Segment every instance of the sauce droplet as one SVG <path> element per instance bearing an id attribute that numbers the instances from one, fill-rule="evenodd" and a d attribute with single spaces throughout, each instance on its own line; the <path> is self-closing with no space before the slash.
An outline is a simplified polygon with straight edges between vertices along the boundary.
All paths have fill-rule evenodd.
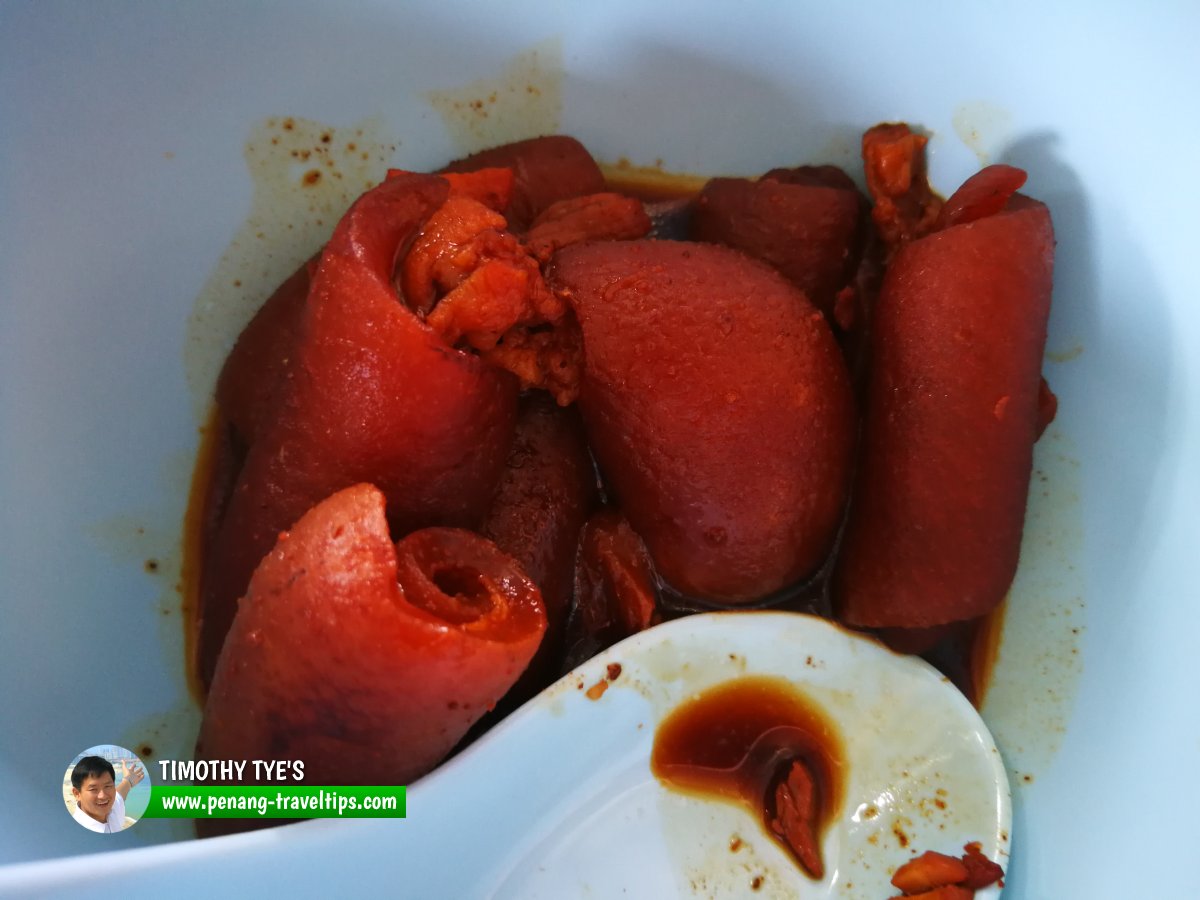
<path id="1" fill-rule="evenodd" d="M 650 765 L 655 776 L 672 790 L 741 804 L 760 817 L 767 834 L 783 846 L 812 878 L 823 878 L 824 866 L 820 850 L 821 836 L 841 805 L 844 783 L 844 756 L 840 737 L 828 716 L 790 682 L 774 677 L 749 676 L 715 686 L 677 708 L 661 724 L 656 734 Z"/>

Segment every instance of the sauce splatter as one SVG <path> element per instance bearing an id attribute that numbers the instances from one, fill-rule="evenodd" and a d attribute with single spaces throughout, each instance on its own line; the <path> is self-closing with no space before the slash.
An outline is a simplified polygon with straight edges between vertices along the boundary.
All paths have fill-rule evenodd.
<path id="1" fill-rule="evenodd" d="M 561 118 L 563 67 L 561 39 L 551 39 L 540 43 L 519 54 L 496 76 L 480 79 L 452 89 L 431 91 L 426 95 L 433 108 L 440 114 L 454 144 L 463 155 L 493 146 L 534 136 L 558 133 Z"/>
<path id="2" fill-rule="evenodd" d="M 1085 577 L 1080 565 L 1083 537 L 1080 466 L 1076 449 L 1063 432 L 1052 426 L 1035 447 L 1033 474 L 1017 574 L 1008 596 L 996 662 L 981 712 L 1005 756 L 1011 782 L 1018 789 L 1031 787 L 1034 779 L 1023 776 L 1043 772 L 1055 756 L 1068 727 L 1083 666 L 1083 638 L 1086 631 Z"/>
<path id="3" fill-rule="evenodd" d="M 263 302 L 279 284 L 320 247 L 350 204 L 364 191 L 381 179 L 396 149 L 396 142 L 386 137 L 381 122 L 372 118 L 340 129 L 305 118 L 273 116 L 254 124 L 242 150 L 253 187 L 249 214 L 222 255 L 194 303 L 188 320 L 184 354 L 185 371 L 198 424 L 206 421 L 217 375 L 238 334 Z"/>
<path id="4" fill-rule="evenodd" d="M 985 101 L 977 101 L 959 105 L 952 117 L 952 125 L 957 135 L 976 156 L 981 166 L 990 165 L 993 155 L 1007 143 L 1012 131 L 1012 114 L 1003 108 Z"/>

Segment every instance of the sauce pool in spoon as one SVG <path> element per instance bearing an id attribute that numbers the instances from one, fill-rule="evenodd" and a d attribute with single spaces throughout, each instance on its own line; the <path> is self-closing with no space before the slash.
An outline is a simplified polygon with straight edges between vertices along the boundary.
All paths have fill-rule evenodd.
<path id="1" fill-rule="evenodd" d="M 845 765 L 841 739 L 831 719 L 789 681 L 778 677 L 746 676 L 711 688 L 678 707 L 662 722 L 656 734 L 651 759 L 651 771 L 670 789 L 742 805 L 760 818 L 768 835 L 786 849 L 811 877 L 821 879 L 825 871 L 820 849 L 822 835 L 841 805 L 844 791 Z"/>

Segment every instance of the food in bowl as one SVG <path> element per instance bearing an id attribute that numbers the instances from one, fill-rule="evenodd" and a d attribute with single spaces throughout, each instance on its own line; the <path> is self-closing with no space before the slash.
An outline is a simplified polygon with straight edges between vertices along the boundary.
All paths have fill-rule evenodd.
<path id="1" fill-rule="evenodd" d="M 1011 167 L 987 167 L 943 204 L 924 180 L 923 138 L 901 125 L 872 128 L 864 140 L 871 205 L 846 174 L 827 166 L 774 170 L 759 179 L 712 179 L 697 196 L 646 202 L 608 184 L 585 148 L 568 137 L 540 138 L 483 152 L 430 175 L 395 171 L 352 205 L 321 252 L 279 288 L 240 337 L 217 384 L 224 446 L 210 491 L 197 660 L 208 695 L 198 753 L 206 758 L 303 758 L 309 782 L 407 783 L 435 767 L 494 707 L 527 697 L 573 663 L 661 618 L 700 608 L 782 605 L 822 612 L 920 651 L 999 604 L 1014 573 L 1033 443 L 1054 409 L 1039 372 L 1050 298 L 1053 236 L 1046 207 L 1017 193 L 1024 175 Z"/>

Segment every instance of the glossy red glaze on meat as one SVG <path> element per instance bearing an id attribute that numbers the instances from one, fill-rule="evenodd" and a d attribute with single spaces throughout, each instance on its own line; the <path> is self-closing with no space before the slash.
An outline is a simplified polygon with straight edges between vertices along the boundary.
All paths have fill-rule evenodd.
<path id="1" fill-rule="evenodd" d="M 532 658 L 546 625 L 539 593 L 516 562 L 478 535 L 456 529 L 419 530 L 394 545 L 389 535 L 382 493 L 369 485 L 357 485 L 336 493 L 310 510 L 278 542 L 256 570 L 221 653 L 207 701 L 196 758 L 230 760 L 303 760 L 306 784 L 407 784 L 436 766 L 478 718 L 503 696 Z"/>
<path id="2" fill-rule="evenodd" d="M 777 170 L 756 181 L 736 178 L 716 178 L 707 182 L 696 201 L 691 217 L 691 238 L 726 245 L 771 265 L 805 293 L 809 300 L 832 317 L 837 292 L 852 281 L 862 251 L 865 208 L 863 198 L 844 174 L 844 182 L 816 174 L 806 175 L 807 170 Z"/>
<path id="3" fill-rule="evenodd" d="M 216 399 L 223 415 L 243 442 L 248 443 L 254 440 L 262 423 L 268 419 L 281 380 L 295 346 L 311 281 L 311 270 L 315 265 L 316 259 L 306 262 L 271 295 L 239 336 L 219 375 L 216 390 Z"/>
<path id="4" fill-rule="evenodd" d="M 541 590 L 552 631 L 562 624 L 572 597 L 576 546 L 582 528 L 597 497 L 596 478 L 579 417 L 575 409 L 558 407 L 546 394 L 536 393 L 523 396 L 513 441 L 494 502 L 479 532 L 516 559 Z"/>
<path id="5" fill-rule="evenodd" d="M 548 631 L 537 654 L 504 706 L 523 702 L 558 677 L 567 617 L 573 599 L 576 551 L 582 528 L 597 499 L 596 476 L 577 409 L 559 407 L 546 395 L 537 391 L 523 396 L 514 438 L 493 504 L 479 532 L 515 559 L 540 589 L 548 617 Z"/>
<path id="6" fill-rule="evenodd" d="M 207 682 L 239 598 L 252 572 L 278 536 L 314 504 L 339 489 L 365 480 L 378 485 L 388 498 L 388 513 L 399 532 L 434 524 L 476 526 L 486 512 L 505 461 L 516 417 L 517 381 L 471 354 L 452 349 L 398 300 L 392 282 L 396 254 L 447 195 L 446 181 L 434 176 L 401 175 L 362 195 L 340 222 L 322 254 L 308 296 L 298 344 L 287 369 L 275 412 L 252 445 L 205 564 L 201 593 L 199 654 L 202 678 Z"/>
<path id="7" fill-rule="evenodd" d="M 567 136 L 555 135 L 524 140 L 484 150 L 448 164 L 443 171 L 464 172 L 489 167 L 505 167 L 513 169 L 515 180 L 512 202 L 506 213 L 511 228 L 522 231 L 542 212 L 557 201 L 603 191 L 605 187 L 603 175 L 589 152 L 575 139 Z"/>
<path id="8" fill-rule="evenodd" d="M 507 209 L 511 202 L 515 183 L 515 177 L 512 169 L 505 167 L 491 167 L 487 168 L 474 169 L 468 172 L 454 172 L 444 171 L 438 174 L 447 181 L 451 195 L 470 198 L 497 212 L 502 212 Z M 414 173 L 404 169 L 389 168 L 385 174 L 388 179 Z"/>
<path id="9" fill-rule="evenodd" d="M 934 226 L 934 232 L 956 225 L 965 224 L 997 214 L 1005 209 L 1014 195 L 1025 183 L 1027 176 L 1024 170 L 1008 165 L 997 164 L 988 166 L 968 178 L 943 205 Z"/>
<path id="10" fill-rule="evenodd" d="M 843 621 L 856 626 L 922 628 L 984 615 L 1004 598 L 1016 570 L 1039 413 L 1040 373 L 1051 293 L 1054 238 L 1050 215 L 1042 205 L 1016 195 L 1004 212 L 944 230 L 900 247 L 888 267 L 873 320 L 872 357 L 861 455 L 850 516 L 833 581 L 834 605 Z"/>
<path id="11" fill-rule="evenodd" d="M 557 254 L 548 275 L 551 285 L 573 304 L 583 332 L 585 364 L 580 404 L 594 453 L 622 511 L 649 548 L 659 575 L 683 596 L 744 604 L 810 575 L 829 552 L 847 488 L 854 424 L 853 402 L 844 361 L 822 314 L 794 287 L 766 265 L 722 246 L 661 241 L 633 241 L 570 247 Z"/>

